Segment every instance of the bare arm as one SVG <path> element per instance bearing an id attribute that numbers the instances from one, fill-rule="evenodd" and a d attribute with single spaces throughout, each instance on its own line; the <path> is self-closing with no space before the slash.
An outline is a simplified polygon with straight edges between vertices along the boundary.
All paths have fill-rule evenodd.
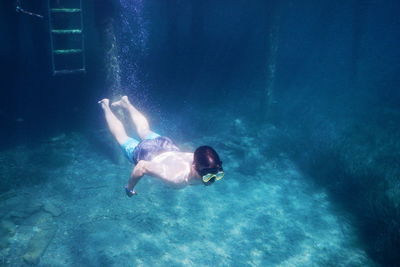
<path id="1" fill-rule="evenodd" d="M 128 185 L 126 187 L 127 191 L 126 192 L 128 195 L 129 196 L 136 194 L 136 193 L 133 189 L 138 182 L 143 176 L 145 171 L 144 168 L 145 162 L 143 161 L 139 161 L 136 165 L 132 171 L 131 175 L 128 181 Z"/>
<path id="2" fill-rule="evenodd" d="M 130 197 L 135 194 L 134 188 L 141 178 L 146 174 L 152 175 L 154 176 L 158 176 L 160 175 L 160 171 L 162 171 L 162 167 L 158 164 L 153 162 L 141 160 L 136 165 L 132 172 L 130 177 L 128 181 L 128 185 L 126 187 L 126 192 L 129 197 Z"/>

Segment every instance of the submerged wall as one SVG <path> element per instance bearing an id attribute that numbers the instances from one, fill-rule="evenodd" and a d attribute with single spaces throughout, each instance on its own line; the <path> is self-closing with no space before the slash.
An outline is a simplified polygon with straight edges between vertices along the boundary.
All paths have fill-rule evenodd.
<path id="1" fill-rule="evenodd" d="M 305 172 L 309 174 L 317 184 L 329 190 L 338 207 L 348 212 L 359 230 L 370 256 L 385 266 L 397 266 L 400 261 L 397 251 L 400 244 L 400 164 L 399 144 L 400 130 L 400 100 L 398 71 L 400 67 L 400 53 L 396 46 L 400 39 L 400 22 L 397 15 L 400 9 L 399 3 L 395 1 L 354 1 L 343 3 L 310 2 L 290 5 L 284 10 L 281 45 L 287 47 L 280 50 L 276 93 L 278 102 L 274 107 L 274 122 L 285 130 L 291 142 L 286 150 L 291 153 Z"/>
<path id="2" fill-rule="evenodd" d="M 2 77 L 0 94 L 3 100 L 0 110 L 0 121 L 4 127 L 0 133 L 2 146 L 28 142 L 34 142 L 38 139 L 51 137 L 65 131 L 84 127 L 93 109 L 97 108 L 96 103 L 98 98 L 105 90 L 104 81 L 103 55 L 102 41 L 98 30 L 99 21 L 103 20 L 105 15 L 96 13 L 96 9 L 93 1 L 84 1 L 84 20 L 86 52 L 87 73 L 83 75 L 52 76 L 51 69 L 50 45 L 47 15 L 47 1 L 21 1 L 22 7 L 30 11 L 43 15 L 43 19 L 15 12 L 15 1 L 1 1 L 0 6 L 0 19 L 2 40 L 0 47 Z"/>

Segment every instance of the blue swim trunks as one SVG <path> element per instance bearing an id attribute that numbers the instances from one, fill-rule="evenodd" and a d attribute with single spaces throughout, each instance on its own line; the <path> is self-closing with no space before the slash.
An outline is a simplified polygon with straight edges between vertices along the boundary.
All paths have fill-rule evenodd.
<path id="1" fill-rule="evenodd" d="M 129 161 L 135 164 L 141 160 L 145 160 L 150 161 L 156 156 L 162 153 L 172 151 L 180 151 L 178 147 L 174 144 L 170 138 L 164 136 L 160 136 L 159 134 L 153 132 L 144 138 L 141 142 L 133 138 L 128 139 L 125 143 L 121 145 L 122 150 Z"/>

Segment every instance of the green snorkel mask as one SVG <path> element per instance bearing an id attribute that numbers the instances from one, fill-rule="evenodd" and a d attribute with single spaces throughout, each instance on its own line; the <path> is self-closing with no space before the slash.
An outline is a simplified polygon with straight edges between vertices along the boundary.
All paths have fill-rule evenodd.
<path id="1" fill-rule="evenodd" d="M 219 180 L 223 178 L 224 176 L 224 172 L 222 171 L 220 171 L 216 173 L 209 173 L 203 176 L 202 177 L 203 182 L 208 182 L 212 179 L 215 178 L 215 180 Z"/>
<path id="2" fill-rule="evenodd" d="M 218 180 L 222 179 L 224 176 L 224 172 L 222 168 L 206 168 L 199 171 L 199 175 L 202 177 L 202 181 L 205 185 L 209 185 Z"/>

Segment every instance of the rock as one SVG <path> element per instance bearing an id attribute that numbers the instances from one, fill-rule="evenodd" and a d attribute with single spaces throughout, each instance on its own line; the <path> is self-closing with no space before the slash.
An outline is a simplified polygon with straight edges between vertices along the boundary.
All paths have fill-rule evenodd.
<path id="1" fill-rule="evenodd" d="M 64 133 L 61 134 L 50 139 L 51 142 L 58 142 L 64 140 L 66 138 L 66 134 Z"/>
<path id="2" fill-rule="evenodd" d="M 15 235 L 16 229 L 16 225 L 12 222 L 8 220 L 2 220 L 0 223 L 0 248 L 7 248 L 9 245 L 9 238 L 14 235 Z"/>
<path id="3" fill-rule="evenodd" d="M 33 227 L 37 227 L 44 226 L 48 223 L 51 222 L 53 222 L 53 216 L 47 212 L 43 211 L 40 211 L 36 213 L 25 219 L 21 224 L 22 225 L 28 225 Z"/>
<path id="4" fill-rule="evenodd" d="M 29 242 L 28 247 L 26 252 L 23 256 L 24 261 L 29 264 L 38 264 L 41 256 L 42 256 L 54 237 L 57 230 L 57 226 L 54 221 L 50 215 L 46 216 L 41 216 L 38 221 L 37 228 L 36 232 Z"/>
<path id="5" fill-rule="evenodd" d="M 243 121 L 241 119 L 237 118 L 233 121 L 233 133 L 237 136 L 246 136 L 244 135 L 248 134 L 247 127 Z"/>
<path id="6" fill-rule="evenodd" d="M 60 215 L 62 212 L 62 210 L 56 206 L 51 202 L 46 202 L 43 207 L 44 211 L 45 211 L 56 217 Z"/>
<path id="7" fill-rule="evenodd" d="M 13 221 L 18 220 L 22 220 L 41 210 L 42 209 L 42 205 L 39 203 L 29 203 L 28 205 L 24 205 L 20 204 L 17 206 L 13 207 L 13 210 L 5 217 L 11 218 Z M 19 203 L 23 203 L 21 199 Z"/>
<path id="8" fill-rule="evenodd" d="M 7 248 L 9 244 L 8 237 L 4 235 L 4 237 L 1 233 L 0 238 L 0 248 L 2 248 L 0 249 Z"/>
<path id="9" fill-rule="evenodd" d="M 1 193 L 0 196 L 0 201 L 2 201 L 12 198 L 16 196 L 16 192 L 12 191 L 7 191 L 9 192 Z"/>
<path id="10" fill-rule="evenodd" d="M 4 220 L 0 222 L 0 233 L 3 233 L 8 236 L 13 236 L 15 234 L 16 230 L 16 225 L 12 222 L 8 220 Z"/>

